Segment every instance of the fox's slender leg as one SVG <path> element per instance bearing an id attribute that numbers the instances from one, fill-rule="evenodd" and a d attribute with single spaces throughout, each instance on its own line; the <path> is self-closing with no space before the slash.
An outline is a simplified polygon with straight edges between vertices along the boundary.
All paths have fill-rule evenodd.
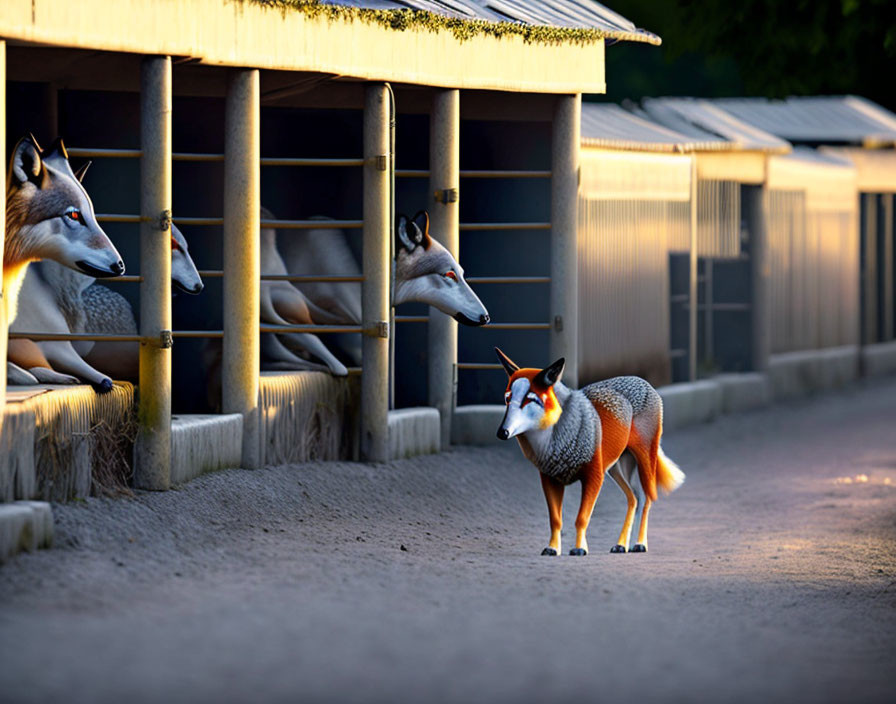
<path id="1" fill-rule="evenodd" d="M 637 507 L 637 498 L 625 478 L 624 474 L 620 469 L 618 462 L 608 472 L 622 491 L 627 500 L 628 506 L 626 515 L 620 535 L 616 545 L 611 548 L 610 553 L 623 553 L 627 551 L 634 519 Z"/>
<path id="2" fill-rule="evenodd" d="M 589 468 L 584 471 L 582 477 L 582 494 L 580 506 L 576 521 L 576 546 L 570 550 L 570 555 L 580 556 L 587 555 L 588 549 L 586 537 L 586 533 L 603 481 L 603 471 L 599 464 L 597 468 Z"/>
<path id="3" fill-rule="evenodd" d="M 632 552 L 647 552 L 647 537 L 648 515 L 652 502 L 649 497 L 645 497 L 644 503 L 641 512 L 641 518 L 638 536 L 638 543 L 632 547 Z"/>
<path id="4" fill-rule="evenodd" d="M 548 507 L 551 532 L 551 536 L 548 546 L 542 551 L 542 555 L 550 555 L 555 556 L 559 554 L 561 550 L 562 506 L 562 501 L 565 488 L 563 484 L 546 475 L 539 473 L 541 478 L 542 486 Z"/>

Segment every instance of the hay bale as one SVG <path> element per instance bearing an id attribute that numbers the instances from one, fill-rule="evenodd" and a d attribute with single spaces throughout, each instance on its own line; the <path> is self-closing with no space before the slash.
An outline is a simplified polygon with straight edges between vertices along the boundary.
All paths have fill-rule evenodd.
<path id="1" fill-rule="evenodd" d="M 337 378 L 321 372 L 263 372 L 260 379 L 262 460 L 263 464 L 281 464 L 319 460 L 353 459 L 357 454 L 360 388 L 360 377 Z"/>
<path id="2" fill-rule="evenodd" d="M 90 386 L 51 387 L 48 392 L 33 396 L 16 404 L 8 404 L 4 420 L 19 428 L 25 435 L 30 427 L 31 464 L 35 481 L 32 489 L 27 491 L 27 471 L 23 468 L 30 462 L 26 440 L 14 439 L 15 449 L 5 451 L 7 467 L 3 468 L 8 480 L 12 465 L 23 490 L 17 494 L 21 498 L 40 498 L 47 500 L 63 501 L 78 496 L 129 493 L 132 449 L 136 428 L 133 385 L 117 382 L 110 393 L 99 395 Z"/>
<path id="3" fill-rule="evenodd" d="M 0 502 L 10 502 L 16 499 L 30 499 L 36 495 L 36 484 L 34 446 L 35 417 L 33 411 L 25 407 L 20 403 L 7 403 L 0 413 Z"/>

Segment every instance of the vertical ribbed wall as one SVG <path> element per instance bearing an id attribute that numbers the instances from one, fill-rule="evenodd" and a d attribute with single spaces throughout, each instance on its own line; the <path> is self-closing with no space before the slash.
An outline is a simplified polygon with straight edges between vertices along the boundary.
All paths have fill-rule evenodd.
<path id="1" fill-rule="evenodd" d="M 732 181 L 699 179 L 697 186 L 697 207 L 698 227 L 697 231 L 698 255 L 702 257 L 736 257 L 740 255 L 741 249 L 740 237 L 741 221 L 740 183 Z"/>
<path id="2" fill-rule="evenodd" d="M 657 384 L 669 381 L 669 285 L 668 256 L 671 238 L 686 236 L 689 228 L 689 208 L 690 158 L 679 156 L 596 151 L 588 150 L 582 156 L 582 183 L 579 206 L 579 332 L 580 382 L 585 383 L 614 374 L 629 373 L 644 375 Z"/>
<path id="3" fill-rule="evenodd" d="M 771 346 L 774 353 L 858 344 L 859 338 L 859 239 L 855 172 L 851 169 L 791 157 L 776 157 L 772 162 L 767 208 L 771 278 Z"/>

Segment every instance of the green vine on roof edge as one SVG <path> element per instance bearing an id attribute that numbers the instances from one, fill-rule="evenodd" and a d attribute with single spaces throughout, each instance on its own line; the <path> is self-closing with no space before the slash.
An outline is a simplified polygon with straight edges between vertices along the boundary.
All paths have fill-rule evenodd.
<path id="1" fill-rule="evenodd" d="M 298 11 L 312 18 L 324 17 L 328 20 L 357 20 L 370 24 L 377 24 L 393 30 L 402 31 L 408 30 L 449 31 L 461 42 L 480 35 L 486 35 L 500 38 L 518 35 L 526 44 L 542 44 L 557 45 L 567 43 L 587 45 L 605 38 L 607 34 L 603 30 L 584 28 L 568 28 L 533 25 L 505 21 L 494 22 L 478 19 L 462 19 L 440 15 L 429 11 L 410 9 L 373 9 L 327 4 L 314 0 L 247 0 L 253 4 L 279 9 L 285 14 L 290 11 Z"/>

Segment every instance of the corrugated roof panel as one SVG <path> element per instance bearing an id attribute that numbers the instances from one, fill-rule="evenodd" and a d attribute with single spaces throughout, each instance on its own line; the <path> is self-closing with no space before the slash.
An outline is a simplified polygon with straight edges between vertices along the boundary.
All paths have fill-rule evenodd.
<path id="1" fill-rule="evenodd" d="M 717 99 L 712 102 L 739 119 L 787 140 L 805 143 L 854 144 L 871 147 L 896 145 L 896 115 L 876 104 L 858 96 L 816 96 L 812 97 L 792 97 L 782 101 L 759 98 Z"/>
<path id="2" fill-rule="evenodd" d="M 682 152 L 729 148 L 728 142 L 717 138 L 703 140 L 693 138 L 650 120 L 646 115 L 633 113 L 615 104 L 599 103 L 583 103 L 582 108 L 581 131 L 582 144 L 586 146 L 628 150 L 649 151 Z"/>
<path id="3" fill-rule="evenodd" d="M 604 32 L 607 37 L 622 40 L 658 44 L 662 41 L 657 35 L 637 27 L 627 19 L 598 3 L 587 0 L 321 0 L 327 4 L 373 9 L 408 9 L 423 10 L 450 17 L 485 20 L 491 22 L 509 21 L 536 26 L 545 26 L 578 29 L 595 29 Z"/>
<path id="4" fill-rule="evenodd" d="M 703 99 L 667 97 L 668 98 L 645 98 L 642 102 L 645 111 L 653 119 L 694 139 L 710 141 L 720 140 L 729 143 L 733 149 L 774 153 L 785 153 L 790 151 L 790 145 L 782 139 L 752 124 L 740 119 L 707 100 Z"/>

